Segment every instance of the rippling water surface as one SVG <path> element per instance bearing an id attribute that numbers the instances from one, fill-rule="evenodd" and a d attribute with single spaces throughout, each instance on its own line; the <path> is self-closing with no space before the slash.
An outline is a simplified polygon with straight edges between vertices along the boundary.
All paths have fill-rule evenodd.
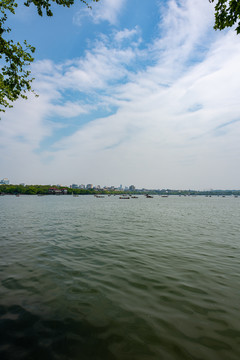
<path id="1" fill-rule="evenodd" d="M 19 196 L 2 196 L 0 202 L 0 360 L 28 359 L 139 360 L 171 359 L 240 360 L 240 198 L 202 197 L 172 197 L 164 198 L 156 196 L 151 200 L 141 196 L 137 199 L 121 200 L 117 197 L 95 198 L 91 196 Z"/>

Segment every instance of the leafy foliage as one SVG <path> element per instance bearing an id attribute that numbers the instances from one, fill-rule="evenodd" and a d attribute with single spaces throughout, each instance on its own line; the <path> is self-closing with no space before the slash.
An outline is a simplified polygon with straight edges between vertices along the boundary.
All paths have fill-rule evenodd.
<path id="1" fill-rule="evenodd" d="M 236 24 L 237 26 L 235 29 L 238 35 L 240 32 L 240 1 L 238 0 L 218 0 L 215 6 L 215 24 L 214 29 L 217 30 L 217 29 L 221 30 L 227 27 L 231 27 Z M 216 0 L 208 0 L 213 3 Z"/>
<path id="2" fill-rule="evenodd" d="M 0 59 L 3 64 L 0 75 L 0 105 L 4 107 L 12 107 L 11 103 L 20 97 L 26 98 L 25 93 L 31 90 L 31 83 L 33 79 L 30 78 L 30 71 L 25 69 L 25 66 L 29 65 L 33 60 L 32 55 L 36 49 L 30 45 L 29 46 L 25 40 L 24 44 L 24 48 L 19 42 L 15 44 L 12 40 L 5 39 L 4 36 L 10 33 L 11 29 L 7 27 L 4 27 L 9 12 L 14 13 L 17 6 L 14 0 L 6 0 L 4 1 L 0 1 L 1 18 L 0 19 Z M 0 108 L 0 112 L 5 110 Z"/>
<path id="3" fill-rule="evenodd" d="M 55 3 L 64 7 L 69 7 L 74 4 L 75 0 L 28 0 L 23 4 L 26 5 L 28 7 L 32 4 L 34 4 L 37 8 L 38 14 L 41 16 L 43 16 L 43 10 L 45 10 L 47 16 L 53 16 L 53 14 L 51 10 L 51 7 L 52 3 Z M 90 8 L 91 8 L 85 0 L 79 0 L 88 6 Z M 100 0 L 94 0 L 93 1 L 97 2 Z"/>
<path id="4" fill-rule="evenodd" d="M 28 44 L 25 39 L 23 46 L 19 42 L 15 43 L 13 40 L 9 39 L 10 28 L 6 26 L 6 22 L 10 13 L 15 14 L 15 10 L 18 6 L 16 0 L 0 0 L 0 64 L 1 68 L 0 77 L 0 111 L 4 112 L 6 107 L 12 107 L 12 103 L 19 98 L 27 99 L 26 93 L 30 91 L 35 92 L 32 90 L 31 83 L 35 79 L 31 78 L 31 73 L 28 69 L 29 65 L 34 61 L 33 55 L 35 51 L 34 47 Z M 27 1 L 23 4 L 28 7 L 32 4 L 36 7 L 39 15 L 43 17 L 43 11 L 45 11 L 47 16 L 52 16 L 51 4 L 55 3 L 64 7 L 69 7 L 74 4 L 75 0 L 25 0 Z M 80 1 L 90 7 L 85 0 L 78 0 Z M 91 0 L 97 3 L 98 0 Z"/>

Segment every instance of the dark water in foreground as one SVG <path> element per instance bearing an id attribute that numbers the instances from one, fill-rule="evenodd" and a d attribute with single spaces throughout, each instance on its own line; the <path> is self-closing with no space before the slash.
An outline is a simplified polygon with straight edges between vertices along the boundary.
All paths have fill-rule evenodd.
<path id="1" fill-rule="evenodd" d="M 147 199 L 143 197 L 129 200 L 120 200 L 116 197 L 97 199 L 91 196 L 74 197 L 70 196 L 5 196 L 0 198 L 0 359 L 37 359 L 130 360 L 180 359 L 229 360 L 240 360 L 240 198 L 171 197 Z"/>

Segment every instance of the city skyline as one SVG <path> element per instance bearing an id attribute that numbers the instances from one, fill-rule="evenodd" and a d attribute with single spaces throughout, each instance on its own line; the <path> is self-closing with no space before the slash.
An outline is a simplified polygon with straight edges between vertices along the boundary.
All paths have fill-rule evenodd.
<path id="1" fill-rule="evenodd" d="M 82 3 L 78 3 L 68 9 L 54 6 L 54 17 L 38 17 L 35 6 L 26 7 L 20 5 L 15 14 L 8 18 L 14 40 L 26 40 L 36 47 L 35 61 L 31 68 L 34 79 L 33 86 L 39 97 L 30 95 L 28 100 L 18 100 L 12 108 L 1 114 L 0 129 L 0 144 L 1 148 L 0 167 L 2 177 L 7 176 L 13 183 L 44 184 L 71 184 L 79 181 L 84 184 L 135 184 L 136 188 L 205 189 L 239 189 L 240 170 L 237 165 L 240 153 L 239 137 L 240 133 L 239 71 L 240 51 L 239 38 L 233 29 L 221 31 L 213 31 L 214 17 L 214 4 L 200 0 L 178 0 L 150 1 L 103 0 L 92 4 L 92 11 Z"/>
<path id="2" fill-rule="evenodd" d="M 23 183 L 15 184 L 11 183 L 8 178 L 0 179 L 0 186 L 3 185 L 24 186 L 22 187 L 33 186 L 46 186 L 60 188 L 64 188 L 64 187 L 81 190 L 87 190 L 91 189 L 96 190 L 108 190 L 131 191 L 185 191 L 205 191 L 209 192 L 214 191 L 240 191 L 240 188 L 221 188 L 223 189 L 217 188 L 205 188 L 201 189 L 189 188 L 178 188 L 162 187 L 150 188 L 146 187 L 138 188 L 133 184 L 129 185 L 103 185 L 103 186 L 90 183 L 88 184 L 75 184 L 77 183 L 67 184 L 52 183 L 46 184 L 38 184 L 40 183 L 32 184 Z M 1 191 L 1 186 L 0 189 Z"/>

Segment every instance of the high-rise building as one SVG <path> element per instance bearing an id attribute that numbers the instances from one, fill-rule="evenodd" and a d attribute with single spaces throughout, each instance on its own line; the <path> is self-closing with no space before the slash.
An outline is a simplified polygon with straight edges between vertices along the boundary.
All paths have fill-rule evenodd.
<path id="1" fill-rule="evenodd" d="M 5 179 L 0 180 L 0 184 L 3 184 L 8 185 L 9 183 L 9 179 L 7 178 L 3 178 Z"/>
<path id="2" fill-rule="evenodd" d="M 73 189 L 78 189 L 79 188 L 77 184 L 72 184 L 70 187 Z"/>

